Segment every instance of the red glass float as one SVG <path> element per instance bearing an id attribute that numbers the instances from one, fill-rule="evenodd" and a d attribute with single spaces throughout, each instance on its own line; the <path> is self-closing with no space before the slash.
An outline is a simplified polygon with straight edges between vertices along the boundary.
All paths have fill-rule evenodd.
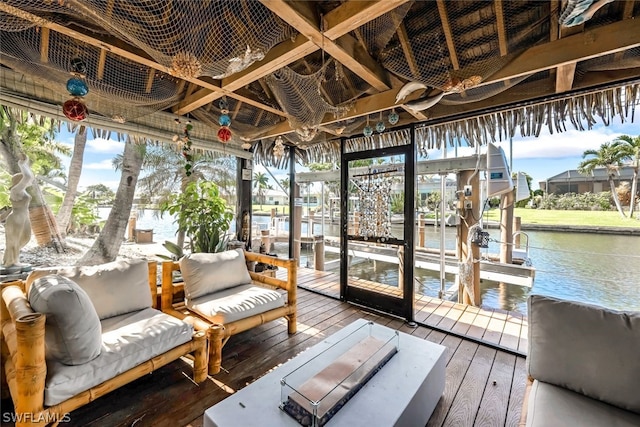
<path id="1" fill-rule="evenodd" d="M 225 126 L 222 126 L 218 131 L 217 136 L 220 142 L 225 143 L 227 143 L 231 138 L 232 134 L 229 128 Z"/>
<path id="2" fill-rule="evenodd" d="M 63 112 L 66 117 L 73 121 L 82 121 L 86 119 L 89 113 L 87 107 L 80 99 L 74 98 L 67 101 L 63 104 Z"/>

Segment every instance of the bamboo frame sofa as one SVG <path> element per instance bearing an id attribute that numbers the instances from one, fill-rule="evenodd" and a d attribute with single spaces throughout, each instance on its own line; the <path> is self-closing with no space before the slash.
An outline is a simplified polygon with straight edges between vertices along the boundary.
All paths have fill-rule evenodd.
<path id="1" fill-rule="evenodd" d="M 194 331 L 192 326 L 156 309 L 157 303 L 157 263 L 144 261 L 138 260 L 133 262 L 122 261 L 91 267 L 72 267 L 64 269 L 34 271 L 26 280 L 2 284 L 1 310 L 3 390 L 9 389 L 13 402 L 17 427 L 55 424 L 68 420 L 68 413 L 183 356 L 193 357 L 193 380 L 199 384 L 207 378 L 206 335 L 200 331 Z M 84 330 L 64 338 L 59 349 L 74 341 L 81 341 L 81 352 L 87 348 L 87 336 L 99 335 L 88 340 L 97 343 L 98 349 L 86 360 L 79 360 L 78 352 L 74 353 L 71 361 L 56 357 L 56 343 L 51 341 L 52 337 L 58 338 L 59 328 L 69 330 L 87 323 L 94 324 L 98 322 L 94 330 Z M 92 311 L 69 307 L 73 299 L 95 307 L 94 317 L 86 322 L 77 320 L 82 311 Z M 50 305 L 46 310 L 34 311 L 45 299 Z M 58 313 L 50 309 L 56 297 L 61 308 Z M 72 318 L 63 319 L 68 312 Z M 52 293 L 63 294 L 52 298 Z"/>
<path id="2" fill-rule="evenodd" d="M 173 316 L 181 318 L 207 334 L 209 348 L 208 361 L 208 374 L 217 374 L 221 368 L 222 348 L 227 341 L 232 336 L 281 317 L 287 318 L 288 326 L 288 333 L 293 334 L 297 332 L 296 313 L 297 264 L 295 259 L 283 259 L 271 256 L 236 249 L 213 254 L 203 253 L 190 254 L 177 261 L 165 261 L 162 265 L 162 286 L 161 305 L 163 311 Z M 247 267 L 247 262 L 254 262 L 287 269 L 287 279 L 283 280 L 250 271 Z M 182 278 L 178 281 L 174 280 L 175 271 L 180 271 Z M 286 291 L 286 301 L 283 294 L 282 290 Z"/>

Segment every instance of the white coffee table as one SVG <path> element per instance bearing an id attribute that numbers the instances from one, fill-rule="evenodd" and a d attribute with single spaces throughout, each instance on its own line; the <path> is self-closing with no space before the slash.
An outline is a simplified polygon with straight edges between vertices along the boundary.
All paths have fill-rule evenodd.
<path id="1" fill-rule="evenodd" d="M 400 333 L 398 353 L 351 398 L 326 425 L 328 426 L 371 427 L 396 426 L 400 427 L 417 426 L 424 427 L 443 393 L 445 384 L 445 347 L 404 333 Z M 284 376 L 367 322 L 363 319 L 359 319 L 317 344 L 310 348 L 263 377 L 205 411 L 204 418 L 204 427 L 242 427 L 300 426 L 293 418 L 279 409 L 281 388 L 280 380 Z M 381 328 L 390 329 L 383 326 L 375 325 Z"/>

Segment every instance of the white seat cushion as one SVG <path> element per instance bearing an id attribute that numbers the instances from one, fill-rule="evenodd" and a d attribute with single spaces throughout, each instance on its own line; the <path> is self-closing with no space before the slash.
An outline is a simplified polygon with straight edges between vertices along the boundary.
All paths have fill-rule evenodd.
<path id="1" fill-rule="evenodd" d="M 192 340 L 193 328 L 185 322 L 152 308 L 142 310 L 110 318 L 102 321 L 102 350 L 98 357 L 85 364 L 73 366 L 64 365 L 54 360 L 48 360 L 44 402 L 46 406 L 55 405 L 97 385 L 177 346 Z"/>
<path id="2" fill-rule="evenodd" d="M 627 427 L 635 427 L 640 426 L 640 415 L 619 408 L 558 386 L 535 380 L 528 399 L 527 427 L 561 427 L 565 426 L 570 427 L 578 426 L 585 427 L 591 426 L 598 427 L 606 426 Z"/>
<path id="3" fill-rule="evenodd" d="M 187 307 L 197 313 L 215 323 L 224 324 L 265 312 L 285 305 L 285 296 L 278 291 L 259 286 L 248 284 L 224 290 L 192 300 L 186 302 Z"/>

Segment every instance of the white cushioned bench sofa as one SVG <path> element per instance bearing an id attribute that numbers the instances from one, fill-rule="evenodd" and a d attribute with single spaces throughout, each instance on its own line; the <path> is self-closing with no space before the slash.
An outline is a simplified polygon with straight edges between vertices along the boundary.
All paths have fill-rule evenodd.
<path id="1" fill-rule="evenodd" d="M 532 294 L 528 299 L 529 327 L 527 369 L 531 383 L 526 402 L 526 427 L 591 426 L 640 427 L 640 312 L 616 311 L 597 306 Z"/>
<path id="2" fill-rule="evenodd" d="M 25 282 L 14 282 L 2 288 L 2 343 L 4 378 L 8 384 L 17 418 L 24 420 L 15 425 L 42 425 L 64 419 L 65 414 L 86 404 L 105 394 L 185 355 L 193 357 L 193 376 L 196 383 L 206 380 L 207 357 L 205 333 L 194 331 L 192 326 L 155 308 L 157 297 L 156 262 L 149 263 L 145 260 L 124 260 L 96 266 L 66 267 L 38 270 L 31 273 Z"/>
<path id="3" fill-rule="evenodd" d="M 206 331 L 209 345 L 209 374 L 217 374 L 221 367 L 222 347 L 231 336 L 281 317 L 287 318 L 288 326 L 288 334 L 294 334 L 297 330 L 296 313 L 297 263 L 292 259 L 283 259 L 271 256 L 236 249 L 217 253 L 196 253 L 185 256 L 179 261 L 165 261 L 162 265 L 162 310 L 194 325 L 197 330 Z M 247 270 L 247 262 L 256 262 L 287 269 L 287 280 L 267 276 Z M 181 280 L 175 281 L 175 271 L 181 271 Z"/>

